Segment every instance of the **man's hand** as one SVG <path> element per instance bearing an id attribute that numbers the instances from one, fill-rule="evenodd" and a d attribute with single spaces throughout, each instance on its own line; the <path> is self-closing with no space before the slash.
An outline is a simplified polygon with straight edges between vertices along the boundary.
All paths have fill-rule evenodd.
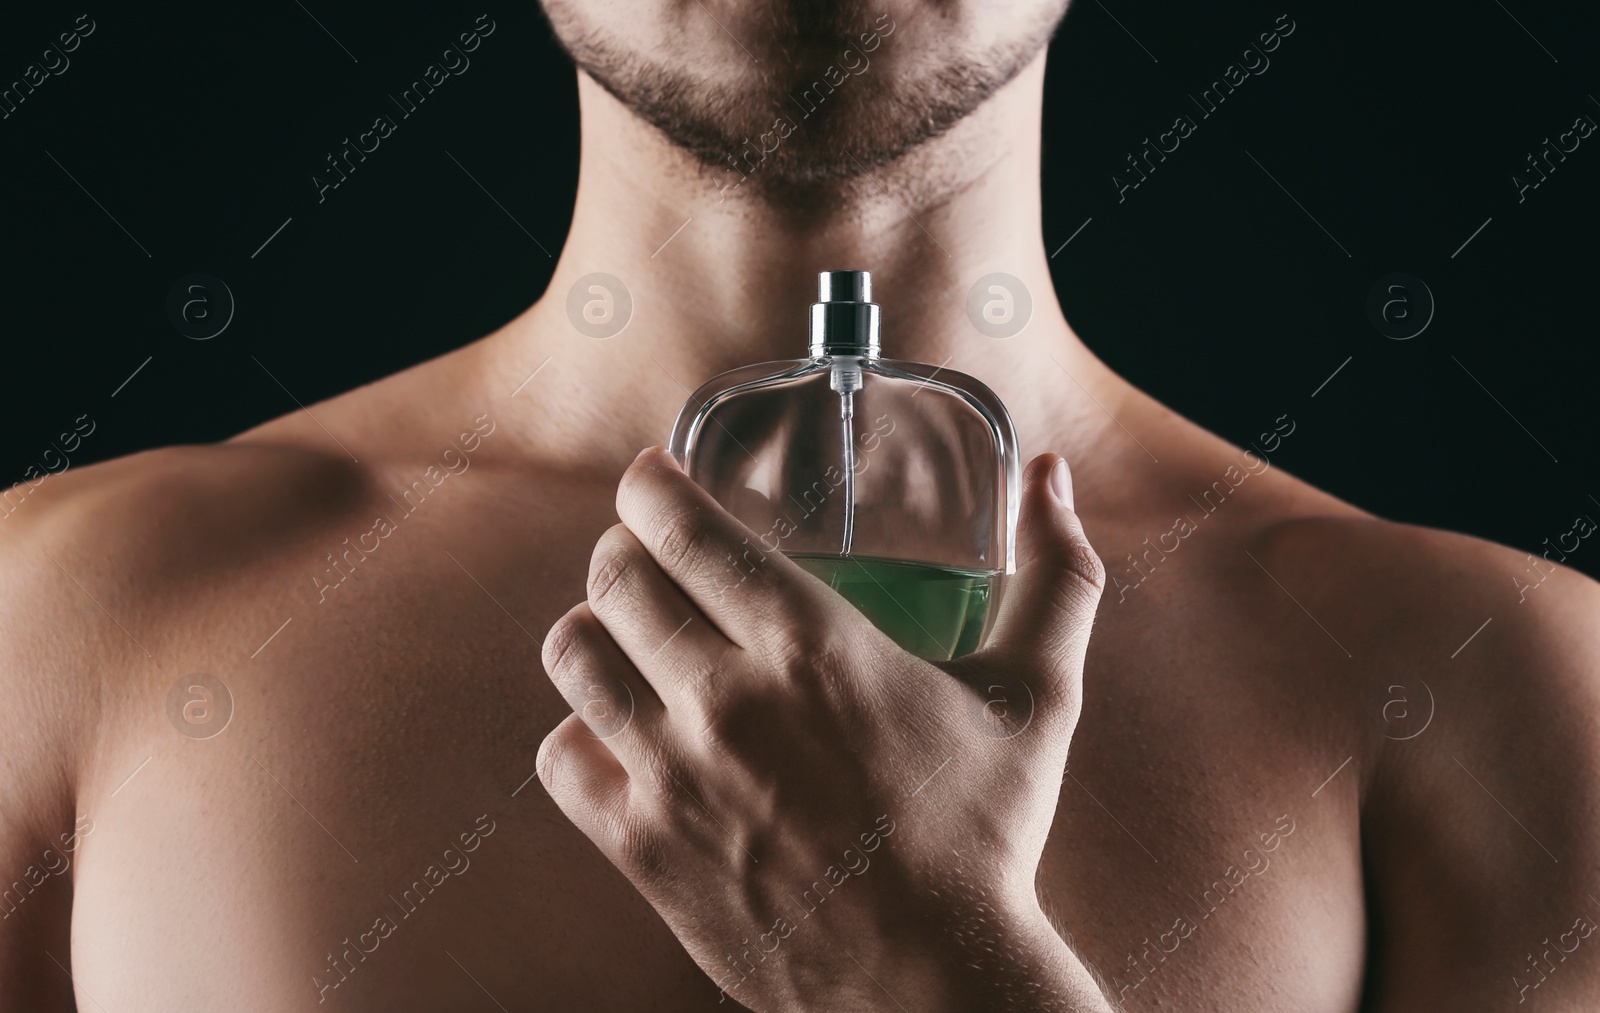
<path id="1" fill-rule="evenodd" d="M 1040 912 L 1033 881 L 1052 818 L 1080 705 L 1082 664 L 1104 573 L 1074 514 L 1067 465 L 1053 454 L 1036 459 L 1025 474 L 1017 563 L 988 644 L 981 652 L 940 667 L 907 654 L 820 581 L 777 552 L 736 570 L 755 537 L 684 475 L 670 455 L 655 449 L 642 453 L 620 482 L 617 524 L 601 538 L 592 557 L 587 598 L 553 627 L 543 645 L 546 671 L 576 711 L 544 739 L 538 773 L 554 800 L 656 908 L 695 960 L 729 995 L 754 1010 L 1054 1010 L 1108 1008 L 1090 977 Z"/>

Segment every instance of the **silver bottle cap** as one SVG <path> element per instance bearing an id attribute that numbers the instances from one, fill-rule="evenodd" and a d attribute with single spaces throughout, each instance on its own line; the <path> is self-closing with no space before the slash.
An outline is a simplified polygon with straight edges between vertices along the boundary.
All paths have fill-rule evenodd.
<path id="1" fill-rule="evenodd" d="M 810 353 L 813 357 L 828 355 L 857 355 L 869 358 L 877 357 L 880 350 L 880 307 L 871 301 L 871 272 L 846 270 L 819 272 L 819 301 L 811 306 Z"/>

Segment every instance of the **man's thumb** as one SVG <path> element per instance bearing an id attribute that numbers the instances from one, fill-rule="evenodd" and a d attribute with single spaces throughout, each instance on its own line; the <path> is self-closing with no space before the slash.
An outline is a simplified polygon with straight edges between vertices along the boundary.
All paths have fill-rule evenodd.
<path id="1" fill-rule="evenodd" d="M 1004 594 L 997 620 L 983 654 L 1003 663 L 1040 666 L 1075 678 L 1080 675 L 1093 620 L 1105 581 L 1104 565 L 1091 547 L 1074 510 L 1071 474 L 1063 457 L 1047 453 L 1032 460 L 1023 475 L 1017 544 L 1017 567 Z"/>

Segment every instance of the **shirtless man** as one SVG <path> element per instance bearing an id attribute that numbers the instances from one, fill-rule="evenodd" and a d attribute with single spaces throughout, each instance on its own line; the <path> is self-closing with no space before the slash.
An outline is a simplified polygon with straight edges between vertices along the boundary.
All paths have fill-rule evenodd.
<path id="1" fill-rule="evenodd" d="M 1177 417 L 1111 373 L 1073 336 L 1051 294 L 1039 220 L 1039 125 L 1045 47 L 1061 0 L 848 3 L 549 0 L 551 19 L 579 62 L 584 148 L 575 217 L 547 296 L 495 334 L 447 356 L 211 446 L 161 449 L 49 478 L 0 524 L 0 877 L 0 991 L 5 1009 L 204 1010 L 682 1010 L 730 1008 L 678 939 L 684 909 L 664 892 L 657 913 L 534 778 L 538 745 L 572 713 L 541 667 L 544 635 L 586 594 L 595 544 L 615 553 L 619 482 L 642 447 L 661 442 L 685 390 L 726 367 L 795 355 L 817 270 L 872 268 L 892 354 L 978 374 L 1010 406 L 1027 456 L 1056 451 L 1071 461 L 1076 513 L 1110 573 L 1088 650 L 1070 770 L 1035 768 L 1056 749 L 993 755 L 1018 782 L 1063 786 L 1037 875 L 1037 902 L 1113 1001 L 1135 1010 L 1592 1010 L 1600 1001 L 1596 780 L 1600 775 L 1598 588 L 1558 566 L 1530 593 L 1523 554 L 1460 536 L 1386 523 L 1301 483 Z M 1033 294 L 1028 328 L 1004 342 L 976 333 L 964 310 L 969 287 L 991 271 L 1015 275 Z M 613 338 L 582 334 L 565 308 L 575 282 L 600 271 L 626 282 L 635 319 Z M 972 808 L 941 826 L 954 868 L 981 866 L 1003 848 Z M 863 974 L 915 962 L 918 947 L 822 920 L 829 938 L 855 940 Z M 771 129 L 779 110 L 803 122 L 738 184 L 724 156 Z M 622 486 L 659 511 L 688 495 L 654 455 Z M 837 63 L 849 74 L 808 118 L 788 101 Z M 955 761 L 928 790 L 972 795 L 985 771 Z M 907 806 L 873 860 L 893 855 L 919 819 Z M 908 770 L 939 749 L 902 738 Z M 1263 420 L 1267 456 L 1293 420 Z"/>

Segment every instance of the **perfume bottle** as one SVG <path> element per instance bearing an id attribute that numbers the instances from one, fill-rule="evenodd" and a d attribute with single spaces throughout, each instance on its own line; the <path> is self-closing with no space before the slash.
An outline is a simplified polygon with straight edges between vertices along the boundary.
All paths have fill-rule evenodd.
<path id="1" fill-rule="evenodd" d="M 729 587 L 736 587 L 766 553 L 782 552 L 837 591 L 908 652 L 932 660 L 948 660 L 978 649 L 987 633 L 1007 574 L 1013 572 L 1019 484 L 1016 435 L 1008 413 L 992 391 L 972 377 L 935 366 L 880 358 L 880 307 L 871 301 L 871 277 L 867 271 L 827 271 L 819 275 L 819 301 L 811 306 L 809 351 L 803 358 L 745 366 L 717 376 L 694 391 L 677 416 L 669 448 L 688 474 L 756 535 L 755 544 L 729 562 Z"/>

